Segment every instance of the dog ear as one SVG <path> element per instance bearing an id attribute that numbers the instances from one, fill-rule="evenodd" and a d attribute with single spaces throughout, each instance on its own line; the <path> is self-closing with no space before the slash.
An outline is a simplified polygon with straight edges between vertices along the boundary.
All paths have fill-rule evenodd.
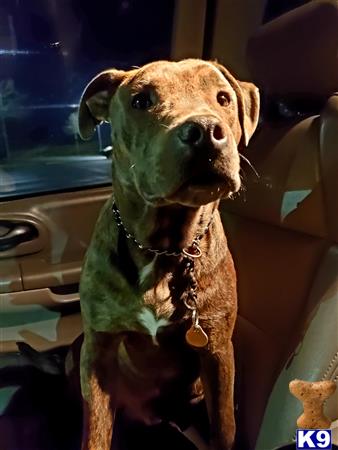
<path id="1" fill-rule="evenodd" d="M 81 138 L 85 140 L 90 139 L 94 134 L 96 126 L 103 121 L 107 121 L 109 113 L 109 106 L 112 97 L 125 77 L 127 72 L 120 70 L 111 69 L 100 73 L 93 79 L 89 83 L 86 87 L 81 97 L 78 113 L 78 128 Z"/>
<path id="2" fill-rule="evenodd" d="M 223 65 L 213 61 L 213 65 L 217 67 L 231 85 L 237 96 L 239 118 L 242 130 L 242 139 L 246 147 L 257 126 L 259 118 L 259 111 L 260 101 L 259 90 L 253 83 L 240 81 L 235 78 Z"/>

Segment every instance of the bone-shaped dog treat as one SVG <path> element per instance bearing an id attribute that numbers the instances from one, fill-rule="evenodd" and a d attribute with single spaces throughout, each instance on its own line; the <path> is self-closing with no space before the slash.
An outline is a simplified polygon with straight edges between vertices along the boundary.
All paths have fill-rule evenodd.
<path id="1" fill-rule="evenodd" d="M 332 381 L 309 382 L 295 379 L 289 383 L 289 387 L 290 391 L 296 398 L 302 402 L 303 406 L 303 413 L 297 420 L 297 427 L 305 429 L 325 429 L 329 428 L 331 424 L 331 420 L 325 416 L 323 409 L 325 400 L 326 400 L 336 391 L 336 384 Z"/>

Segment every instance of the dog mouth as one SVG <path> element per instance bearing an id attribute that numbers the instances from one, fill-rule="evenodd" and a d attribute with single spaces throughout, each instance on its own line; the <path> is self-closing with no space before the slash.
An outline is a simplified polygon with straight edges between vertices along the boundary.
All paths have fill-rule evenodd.
<path id="1" fill-rule="evenodd" d="M 237 191 L 236 182 L 226 175 L 222 175 L 212 172 L 200 173 L 189 178 L 168 198 L 169 201 L 173 201 L 182 204 L 193 205 L 195 206 L 205 204 L 226 197 L 231 194 L 231 192 Z"/>
<path id="2" fill-rule="evenodd" d="M 223 187 L 223 189 L 228 185 L 228 181 L 225 177 L 218 174 L 212 173 L 203 173 L 205 174 L 200 174 L 193 176 L 182 185 L 181 189 L 190 188 L 196 190 L 212 190 L 210 191 L 217 190 L 219 193 Z"/>

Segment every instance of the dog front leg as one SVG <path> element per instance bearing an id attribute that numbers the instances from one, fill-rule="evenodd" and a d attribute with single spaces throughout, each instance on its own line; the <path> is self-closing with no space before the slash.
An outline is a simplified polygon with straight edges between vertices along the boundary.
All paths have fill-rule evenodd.
<path id="1" fill-rule="evenodd" d="M 118 380 L 117 373 L 117 363 L 113 360 L 109 360 L 109 368 L 100 361 L 100 365 L 97 364 L 97 354 L 93 353 L 93 348 L 89 349 L 85 339 L 81 352 L 81 387 L 83 399 L 83 421 L 82 444 L 82 450 L 110 450 L 117 402 L 117 384 Z"/>
<path id="2" fill-rule="evenodd" d="M 91 374 L 89 377 L 87 388 L 89 387 L 88 398 L 83 400 L 83 433 L 82 450 L 110 450 L 115 411 L 114 405 L 112 405 L 112 400 L 110 395 L 102 390 L 95 375 Z"/>
<path id="3" fill-rule="evenodd" d="M 209 348 L 201 353 L 201 376 L 204 389 L 210 425 L 211 439 L 212 450 L 229 450 L 233 447 L 235 436 L 234 402 L 233 398 L 234 382 L 234 359 L 232 342 L 229 340 L 223 348 L 212 349 L 212 342 Z"/>

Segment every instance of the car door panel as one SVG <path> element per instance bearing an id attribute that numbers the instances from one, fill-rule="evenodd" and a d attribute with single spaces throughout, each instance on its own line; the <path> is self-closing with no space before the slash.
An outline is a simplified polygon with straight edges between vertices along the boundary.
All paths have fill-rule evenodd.
<path id="1" fill-rule="evenodd" d="M 86 190 L 46 195 L 8 201 L 1 204 L 0 223 L 16 224 L 31 223 L 38 233 L 29 240 L 0 252 L 0 307 L 1 311 L 0 326 L 1 339 L 0 344 L 0 352 L 17 351 L 16 341 L 24 341 L 39 350 L 45 350 L 62 345 L 70 344 L 81 331 L 81 324 L 78 287 L 83 260 L 99 211 L 111 192 L 111 187 L 102 187 Z M 3 226 L 3 233 L 7 230 Z"/>

